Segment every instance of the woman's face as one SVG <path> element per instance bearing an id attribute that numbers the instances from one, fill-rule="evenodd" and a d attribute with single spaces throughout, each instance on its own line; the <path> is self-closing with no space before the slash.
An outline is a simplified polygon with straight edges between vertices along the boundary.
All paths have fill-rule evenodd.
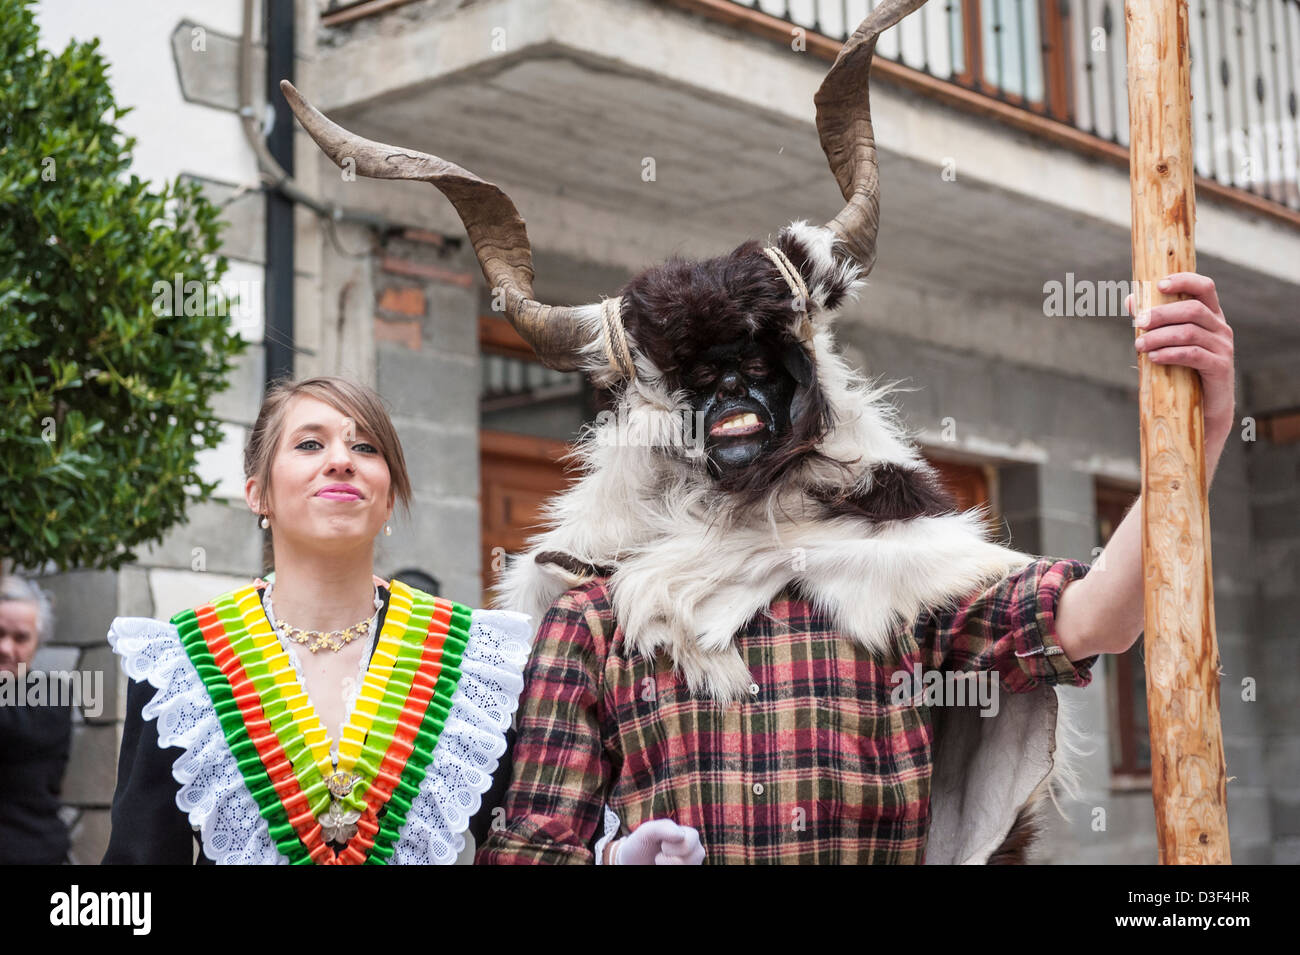
<path id="1" fill-rule="evenodd" d="M 325 402 L 305 395 L 292 398 L 272 460 L 270 487 L 265 499 L 254 477 L 246 482 L 246 500 L 256 512 L 268 515 L 276 540 L 299 542 L 327 550 L 341 549 L 372 542 L 392 514 L 391 483 L 388 465 L 373 438 L 351 418 Z"/>

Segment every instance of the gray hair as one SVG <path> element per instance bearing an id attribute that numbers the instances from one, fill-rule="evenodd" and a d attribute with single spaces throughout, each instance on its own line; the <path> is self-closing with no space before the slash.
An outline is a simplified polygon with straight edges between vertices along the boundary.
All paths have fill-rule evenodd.
<path id="1" fill-rule="evenodd" d="M 0 601 L 15 601 L 35 605 L 37 612 L 37 635 L 39 643 L 47 643 L 53 637 L 54 625 L 53 607 L 47 594 L 32 580 L 12 575 L 0 576 Z"/>

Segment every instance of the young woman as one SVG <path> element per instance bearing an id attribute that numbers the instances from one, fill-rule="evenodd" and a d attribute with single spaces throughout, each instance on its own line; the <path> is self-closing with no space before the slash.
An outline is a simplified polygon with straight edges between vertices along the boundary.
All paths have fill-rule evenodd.
<path id="1" fill-rule="evenodd" d="M 409 507 L 411 488 L 398 435 L 375 392 L 336 377 L 276 385 L 265 398 L 245 453 L 245 500 L 273 541 L 274 573 L 162 622 L 143 618 L 116 618 L 108 635 L 131 680 L 106 863 L 178 863 L 203 863 L 451 863 L 463 848 L 467 829 L 481 841 L 508 773 L 498 768 L 520 689 L 532 629 L 524 614 L 472 609 L 373 575 L 375 537 L 387 532 L 396 500 Z"/>

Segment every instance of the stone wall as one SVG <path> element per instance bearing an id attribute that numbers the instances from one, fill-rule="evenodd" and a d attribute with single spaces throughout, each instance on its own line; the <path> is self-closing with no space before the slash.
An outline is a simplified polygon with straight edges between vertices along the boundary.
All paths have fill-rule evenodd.
<path id="1" fill-rule="evenodd" d="M 439 580 L 443 596 L 477 607 L 481 603 L 478 438 L 477 404 L 479 381 L 477 330 L 479 287 L 484 281 L 471 248 L 435 234 L 409 230 L 392 235 L 380 245 L 373 264 L 376 388 L 388 403 L 403 445 L 415 495 L 409 516 L 396 511 L 392 536 L 381 538 L 376 563 L 381 575 L 407 568 L 419 568 Z"/>

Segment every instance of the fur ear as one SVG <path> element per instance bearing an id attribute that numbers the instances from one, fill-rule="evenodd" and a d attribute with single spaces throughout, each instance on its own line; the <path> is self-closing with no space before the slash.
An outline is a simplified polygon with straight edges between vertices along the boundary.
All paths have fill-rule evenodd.
<path id="1" fill-rule="evenodd" d="M 852 259 L 835 248 L 838 240 L 828 228 L 813 225 L 804 220 L 797 220 L 784 227 L 778 234 L 774 244 L 782 250 L 800 272 L 810 295 L 809 311 L 815 319 L 817 312 L 835 311 L 847 297 L 855 296 L 865 283 L 860 266 Z"/>
<path id="2" fill-rule="evenodd" d="M 792 421 L 801 421 L 812 403 L 816 401 L 817 380 L 816 369 L 809 352 L 798 344 L 792 342 L 785 345 L 781 352 L 781 360 L 796 382 L 796 389 L 792 398 L 790 415 Z"/>

